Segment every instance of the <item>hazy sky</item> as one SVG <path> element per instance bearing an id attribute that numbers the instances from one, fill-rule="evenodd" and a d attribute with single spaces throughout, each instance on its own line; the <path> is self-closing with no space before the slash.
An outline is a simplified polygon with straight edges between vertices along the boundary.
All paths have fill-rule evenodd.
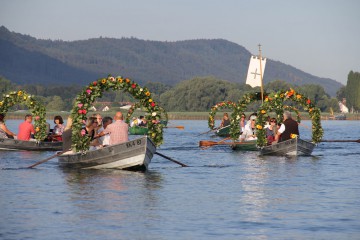
<path id="1" fill-rule="evenodd" d="M 99 1 L 91 0 L 0 0 L 0 24 L 12 31 L 43 39 L 80 40 L 101 37 L 134 37 L 146 40 L 171 41 L 198 39 L 225 39 L 243 46 L 254 54 L 258 54 L 258 44 L 261 43 L 263 56 L 285 63 L 316 76 L 330 78 L 345 84 L 350 70 L 360 72 L 360 0 L 354 0 L 126 0 L 103 0 Z"/>

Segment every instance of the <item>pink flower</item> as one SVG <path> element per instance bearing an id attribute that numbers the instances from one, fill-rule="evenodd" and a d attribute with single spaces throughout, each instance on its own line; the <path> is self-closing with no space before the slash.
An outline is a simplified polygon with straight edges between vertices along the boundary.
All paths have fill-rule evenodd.
<path id="1" fill-rule="evenodd" d="M 82 114 L 82 110 L 80 108 L 78 111 L 79 114 Z"/>
<path id="2" fill-rule="evenodd" d="M 80 102 L 77 106 L 80 108 L 82 108 L 83 104 L 81 103 Z"/>
<path id="3" fill-rule="evenodd" d="M 86 91 L 89 95 L 92 91 L 90 89 L 87 89 Z"/>
<path id="4" fill-rule="evenodd" d="M 83 136 L 87 133 L 86 132 L 83 128 L 81 131 L 81 135 Z"/>
<path id="5" fill-rule="evenodd" d="M 41 117 L 37 116 L 36 115 L 35 120 L 39 120 L 40 118 Z"/>
<path id="6" fill-rule="evenodd" d="M 151 106 L 154 107 L 155 107 L 155 103 L 153 102 L 151 102 Z"/>

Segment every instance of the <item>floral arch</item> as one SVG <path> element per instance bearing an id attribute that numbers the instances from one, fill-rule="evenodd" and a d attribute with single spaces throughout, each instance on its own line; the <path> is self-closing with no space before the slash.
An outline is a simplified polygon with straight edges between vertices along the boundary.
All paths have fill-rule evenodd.
<path id="1" fill-rule="evenodd" d="M 230 135 L 233 140 L 238 139 L 240 134 L 240 123 L 239 125 L 241 115 L 244 114 L 245 111 L 248 105 L 249 104 L 256 101 L 261 101 L 261 93 L 259 92 L 251 92 L 253 93 L 248 93 L 244 95 L 243 96 L 234 107 L 234 110 L 231 116 L 231 120 Z"/>
<path id="2" fill-rule="evenodd" d="M 209 115 L 208 121 L 208 125 L 211 130 L 214 130 L 215 128 L 215 116 L 218 110 L 221 109 L 227 108 L 230 109 L 234 109 L 236 106 L 236 104 L 230 101 L 226 101 L 218 103 L 212 107 L 210 112 Z"/>
<path id="3" fill-rule="evenodd" d="M 268 116 L 269 111 L 274 110 L 278 116 L 278 120 L 283 121 L 283 115 L 284 109 L 288 109 L 292 110 L 297 111 L 298 119 L 298 123 L 300 116 L 296 108 L 288 106 L 283 105 L 284 101 L 291 100 L 301 105 L 308 112 L 310 117 L 312 121 L 312 140 L 315 144 L 321 141 L 323 134 L 323 130 L 321 126 L 321 120 L 320 109 L 315 106 L 312 101 L 300 93 L 295 92 L 293 89 L 286 91 L 280 91 L 271 94 L 265 98 L 264 103 L 260 107 L 258 111 L 258 116 L 256 124 L 257 130 L 257 138 L 258 136 L 257 145 L 260 147 L 266 146 L 267 143 L 266 138 L 266 132 L 264 128 L 265 122 Z"/>
<path id="4" fill-rule="evenodd" d="M 16 104 L 23 103 L 30 109 L 32 114 L 34 117 L 35 139 L 42 142 L 46 137 L 46 110 L 44 106 L 39 102 L 31 95 L 23 91 L 19 90 L 20 91 L 13 91 L 9 93 L 4 95 L 2 101 L 0 101 L 0 113 L 5 115 L 12 106 Z"/>
<path id="5" fill-rule="evenodd" d="M 73 120 L 72 133 L 72 139 L 73 145 L 72 145 L 76 152 L 88 150 L 90 142 L 90 137 L 82 135 L 81 131 L 83 123 L 86 119 L 86 115 L 89 109 L 97 98 L 102 97 L 102 92 L 110 90 L 121 90 L 130 93 L 135 99 L 139 100 L 139 103 L 146 108 L 147 114 L 146 116 L 148 120 L 148 134 L 150 138 L 155 144 L 157 146 L 161 145 L 163 142 L 162 124 L 156 124 L 158 119 L 161 118 L 161 109 L 153 100 L 150 92 L 147 88 L 143 88 L 128 78 L 124 78 L 120 76 L 114 77 L 109 75 L 107 78 L 100 79 L 89 84 L 76 98 L 71 114 Z"/>
<path id="6" fill-rule="evenodd" d="M 129 124 L 131 120 L 131 118 L 136 109 L 141 107 L 141 103 L 140 102 L 136 102 L 138 103 L 132 104 L 127 113 L 125 122 Z M 157 121 L 161 121 L 161 124 L 165 120 L 167 124 L 168 119 L 168 115 L 166 111 L 161 107 L 159 107 L 160 113 L 161 114 L 156 115 L 156 117 Z M 161 120 L 162 118 L 163 117 L 166 119 L 162 120 Z M 146 120 L 149 121 L 149 119 Z"/>

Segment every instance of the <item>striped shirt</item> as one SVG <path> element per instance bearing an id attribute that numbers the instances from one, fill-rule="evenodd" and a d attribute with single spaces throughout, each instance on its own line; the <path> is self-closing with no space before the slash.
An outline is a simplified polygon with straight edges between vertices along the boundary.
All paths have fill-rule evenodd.
<path id="1" fill-rule="evenodd" d="M 104 131 L 102 131 L 106 134 L 109 133 L 110 135 L 110 145 L 118 144 L 120 143 L 127 142 L 128 140 L 128 124 L 121 120 L 116 120 L 116 121 L 108 125 Z"/>

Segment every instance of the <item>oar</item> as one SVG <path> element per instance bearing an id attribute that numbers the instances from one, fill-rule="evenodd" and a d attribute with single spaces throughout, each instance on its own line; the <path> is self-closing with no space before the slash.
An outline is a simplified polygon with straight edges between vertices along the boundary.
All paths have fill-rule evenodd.
<path id="1" fill-rule="evenodd" d="M 198 135 L 196 136 L 200 136 L 201 135 L 206 134 L 212 131 L 216 131 L 218 129 L 210 129 L 209 131 L 201 133 Z"/>
<path id="2" fill-rule="evenodd" d="M 200 141 L 199 144 L 200 148 L 202 146 L 208 147 L 216 145 L 252 145 L 255 143 L 251 142 L 223 142 L 207 141 Z"/>
<path id="3" fill-rule="evenodd" d="M 356 140 L 322 140 L 319 142 L 355 142 L 360 143 L 360 139 Z"/>
<path id="4" fill-rule="evenodd" d="M 229 137 L 225 138 L 222 140 L 218 142 L 214 142 L 217 143 L 219 143 L 217 144 L 213 144 L 215 145 L 219 145 L 221 143 L 222 143 L 227 140 L 231 138 L 232 137 Z M 202 150 L 204 150 L 214 145 L 208 145 L 202 148 Z M 201 142 L 203 141 L 200 141 L 199 144 L 199 146 L 201 146 Z M 209 142 L 211 142 L 210 140 Z"/>
<path id="5" fill-rule="evenodd" d="M 175 128 L 183 130 L 184 128 L 184 126 L 168 126 L 164 128 Z"/>
<path id="6" fill-rule="evenodd" d="M 169 160 L 182 166 L 183 167 L 187 167 L 189 166 L 173 159 L 158 152 L 156 152 L 154 153 L 164 158 Z"/>
<path id="7" fill-rule="evenodd" d="M 66 152 L 70 150 L 72 149 L 69 149 L 69 150 L 61 151 L 63 152 L 58 152 L 55 154 L 43 160 L 39 161 L 32 165 L 27 167 L 28 168 L 32 168 L 38 165 L 46 162 L 60 155 L 61 155 Z"/>

